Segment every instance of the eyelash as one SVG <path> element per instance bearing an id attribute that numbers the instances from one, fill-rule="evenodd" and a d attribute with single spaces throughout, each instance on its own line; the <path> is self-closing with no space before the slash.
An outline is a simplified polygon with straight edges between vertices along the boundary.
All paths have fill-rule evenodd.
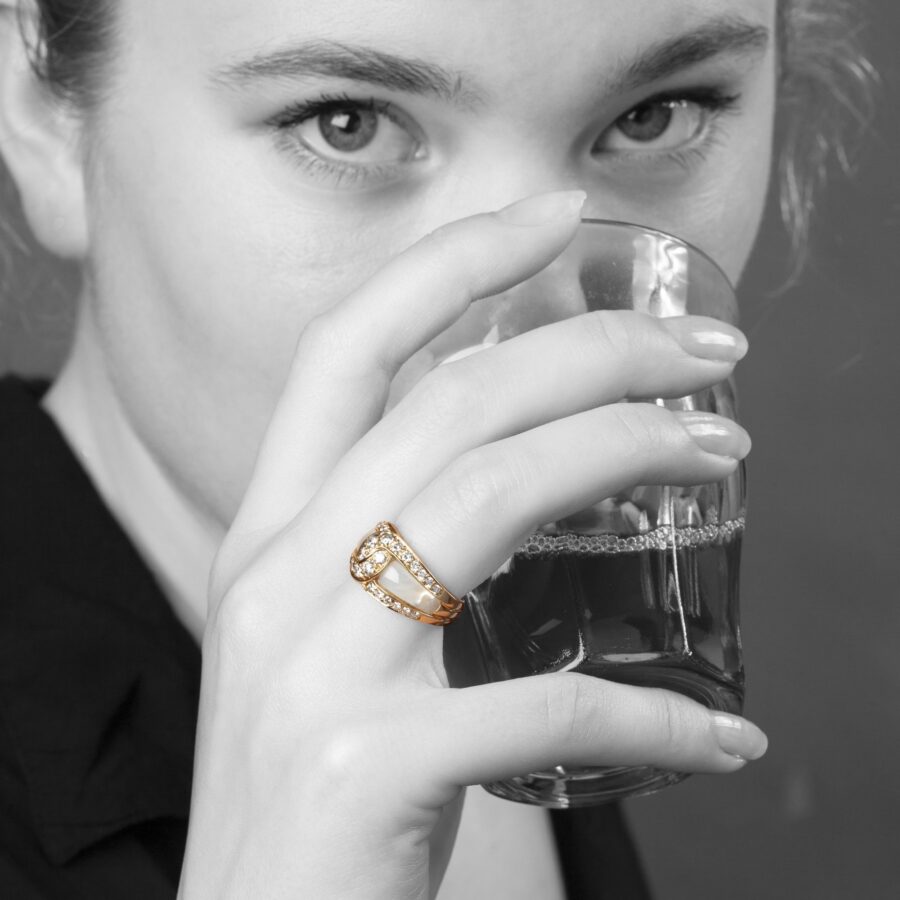
<path id="1" fill-rule="evenodd" d="M 369 179 L 377 183 L 389 180 L 404 164 L 362 165 L 325 159 L 303 146 L 302 142 L 290 136 L 291 129 L 317 116 L 349 108 L 379 112 L 400 126 L 409 129 L 409 122 L 391 103 L 373 98 L 355 98 L 346 93 L 324 94 L 315 99 L 292 104 L 266 122 L 284 139 L 286 147 L 298 165 L 309 175 L 332 182 L 336 187 L 347 187 Z M 711 149 L 717 145 L 721 137 L 720 124 L 725 115 L 739 111 L 741 94 L 729 94 L 717 88 L 702 87 L 669 91 L 654 95 L 627 110 L 623 116 L 640 106 L 692 103 L 701 109 L 706 120 L 698 137 L 687 146 L 666 152 L 633 150 L 615 152 L 615 163 L 646 165 L 657 164 L 662 156 L 687 171 L 706 159 Z"/>
<path id="2" fill-rule="evenodd" d="M 352 97 L 347 93 L 336 94 L 323 94 L 313 100 L 294 103 L 269 120 L 268 124 L 285 137 L 294 158 L 303 170 L 312 176 L 332 180 L 337 187 L 349 186 L 366 179 L 373 179 L 377 182 L 388 179 L 401 166 L 397 165 L 358 165 L 324 159 L 312 151 L 303 147 L 302 142 L 289 136 L 290 130 L 309 120 L 321 115 L 341 110 L 352 109 L 380 112 L 400 126 L 408 129 L 409 121 L 399 114 L 392 104 L 372 98 L 362 99 Z"/>
<path id="3" fill-rule="evenodd" d="M 624 115 L 639 107 L 657 104 L 670 104 L 674 106 L 686 103 L 695 104 L 703 113 L 705 120 L 698 137 L 685 146 L 662 154 L 658 151 L 643 151 L 637 148 L 630 151 L 620 151 L 616 154 L 619 162 L 650 165 L 664 155 L 666 159 L 688 171 L 697 164 L 706 160 L 711 150 L 720 143 L 722 137 L 721 126 L 725 116 L 739 112 L 742 99 L 741 93 L 727 93 L 717 88 L 700 87 L 669 91 L 654 95 L 627 110 Z"/>

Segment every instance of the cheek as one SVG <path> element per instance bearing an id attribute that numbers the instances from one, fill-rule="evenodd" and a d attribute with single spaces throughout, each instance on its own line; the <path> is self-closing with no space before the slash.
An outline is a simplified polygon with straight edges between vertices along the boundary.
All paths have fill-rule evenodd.
<path id="1" fill-rule="evenodd" d="M 765 208 L 771 171 L 772 152 L 770 131 L 765 129 L 738 152 L 730 151 L 712 173 L 679 204 L 666 204 L 662 217 L 651 218 L 652 213 L 645 214 L 645 218 L 657 227 L 683 238 L 701 249 L 716 261 L 735 285 L 739 281 L 756 239 Z"/>
<path id="2" fill-rule="evenodd" d="M 107 147 L 95 170 L 92 249 L 94 294 L 90 297 L 105 362 L 134 426 L 143 440 L 181 480 L 203 493 L 203 502 L 227 519 L 248 477 L 261 436 L 282 388 L 299 335 L 311 318 L 343 299 L 383 261 L 408 243 L 403 226 L 375 216 L 366 222 L 348 223 L 346 216 L 305 208 L 273 182 L 255 153 L 226 141 L 204 143 L 202 126 L 179 142 L 140 141 L 132 122 L 119 143 Z"/>
<path id="3" fill-rule="evenodd" d="M 750 158 L 739 160 L 704 192 L 696 197 L 680 234 L 710 255 L 722 267 L 734 285 L 738 283 L 753 247 L 764 212 L 770 175 L 771 149 L 767 144 Z"/>
<path id="4" fill-rule="evenodd" d="M 749 257 L 761 223 L 767 198 L 772 166 L 775 95 L 775 80 L 774 67 L 770 65 L 754 95 L 750 112 L 729 142 L 719 150 L 722 162 L 704 190 L 700 191 L 688 215 L 692 221 L 693 234 L 684 234 L 715 259 L 736 285 L 739 281 Z"/>

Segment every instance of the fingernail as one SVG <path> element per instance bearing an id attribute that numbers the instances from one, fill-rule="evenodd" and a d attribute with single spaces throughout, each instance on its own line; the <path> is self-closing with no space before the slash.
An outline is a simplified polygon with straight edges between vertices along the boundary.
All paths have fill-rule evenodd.
<path id="1" fill-rule="evenodd" d="M 713 728 L 719 746 L 725 753 L 742 760 L 757 760 L 765 754 L 768 746 L 768 740 L 764 732 L 751 723 L 738 717 L 716 712 L 712 717 Z"/>
<path id="2" fill-rule="evenodd" d="M 728 325 L 705 317 L 684 316 L 662 319 L 661 323 L 672 335 L 686 352 L 700 359 L 735 363 L 745 356 L 748 348 L 747 340 L 739 330 Z"/>
<path id="3" fill-rule="evenodd" d="M 502 222 L 522 226 L 540 226 L 579 216 L 587 195 L 581 190 L 546 193 L 532 196 L 508 206 L 495 213 Z"/>
<path id="4" fill-rule="evenodd" d="M 743 428 L 733 421 L 711 413 L 693 411 L 677 412 L 676 414 L 680 422 L 692 439 L 702 450 L 721 456 L 739 460 L 747 456 L 750 451 L 751 445 L 749 436 Z"/>

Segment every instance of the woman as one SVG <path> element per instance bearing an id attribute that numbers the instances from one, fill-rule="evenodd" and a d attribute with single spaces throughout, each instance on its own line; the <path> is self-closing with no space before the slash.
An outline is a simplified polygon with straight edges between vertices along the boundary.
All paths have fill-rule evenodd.
<path id="1" fill-rule="evenodd" d="M 179 897 L 423 897 L 436 895 L 452 851 L 466 786 L 554 764 L 653 764 L 684 771 L 733 772 L 765 752 L 763 733 L 741 718 L 715 715 L 680 696 L 565 674 L 448 691 L 441 632 L 384 611 L 347 575 L 348 552 L 379 520 L 391 519 L 450 592 L 463 595 L 498 566 L 533 527 L 638 482 L 700 483 L 722 479 L 750 449 L 746 433 L 725 419 L 694 420 L 621 397 L 680 396 L 725 379 L 746 348 L 740 333 L 709 320 L 650 321 L 627 313 L 595 314 L 557 323 L 437 368 L 441 335 L 465 321 L 469 303 L 524 281 L 551 262 L 571 239 L 580 214 L 649 223 L 700 244 L 737 280 L 750 251 L 765 198 L 786 5 L 775 0 L 490 2 L 183 2 L 2 0 L 0 146 L 34 234 L 52 252 L 81 261 L 86 275 L 72 354 L 38 408 L 21 382 L 3 386 L 9 518 L 2 692 L 5 875 L 17 896 L 171 896 L 179 874 L 197 660 L 187 634 L 204 647 L 190 818 Z M 558 858 L 544 813 L 471 793 L 442 896 L 561 897 L 582 890 Z M 629 883 L 611 896 L 642 896 L 638 874 Z M 538 358 L 545 376 L 520 390 Z"/>

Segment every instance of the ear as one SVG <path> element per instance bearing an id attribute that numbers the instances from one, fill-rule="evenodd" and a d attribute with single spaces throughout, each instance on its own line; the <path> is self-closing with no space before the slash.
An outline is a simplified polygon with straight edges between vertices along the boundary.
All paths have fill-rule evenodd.
<path id="1" fill-rule="evenodd" d="M 87 235 L 80 120 L 77 112 L 51 93 L 32 69 L 28 53 L 28 43 L 37 39 L 37 23 L 30 3 L 24 0 L 22 7 L 14 0 L 0 0 L 0 153 L 18 189 L 25 215 L 36 238 L 51 252 L 61 257 L 79 259 L 84 257 L 87 247 Z"/>

